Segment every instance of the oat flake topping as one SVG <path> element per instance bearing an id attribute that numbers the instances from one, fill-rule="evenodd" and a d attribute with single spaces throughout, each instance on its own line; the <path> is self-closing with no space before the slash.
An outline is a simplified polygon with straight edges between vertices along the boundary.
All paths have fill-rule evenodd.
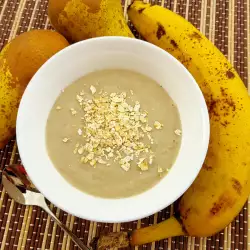
<path id="1" fill-rule="evenodd" d="M 151 133 L 154 129 L 159 130 L 163 129 L 163 124 L 156 120 L 152 128 L 148 123 L 148 113 L 141 109 L 140 103 L 136 102 L 132 105 L 127 102 L 127 96 L 126 92 L 109 94 L 100 90 L 96 96 L 97 88 L 91 85 L 90 90 L 92 94 L 92 98 L 86 98 L 83 91 L 76 95 L 76 99 L 79 104 L 80 108 L 83 112 L 79 112 L 83 124 L 81 128 L 77 128 L 77 132 L 79 136 L 79 142 L 75 146 L 73 153 L 81 156 L 81 162 L 95 167 L 97 163 L 109 166 L 111 160 L 118 162 L 124 171 L 128 171 L 131 167 L 132 162 L 136 162 L 137 166 L 141 172 L 148 170 L 153 163 L 154 157 L 154 153 L 151 149 L 151 145 L 155 143 Z M 73 108 L 69 110 L 74 116 L 79 113 Z M 180 136 L 181 132 L 179 129 L 174 132 Z M 70 138 L 64 138 L 62 142 L 68 142 Z M 163 172 L 162 168 L 158 167 L 158 173 Z M 132 89 L 129 94 L 134 95 Z M 80 140 L 82 136 L 84 140 Z"/>

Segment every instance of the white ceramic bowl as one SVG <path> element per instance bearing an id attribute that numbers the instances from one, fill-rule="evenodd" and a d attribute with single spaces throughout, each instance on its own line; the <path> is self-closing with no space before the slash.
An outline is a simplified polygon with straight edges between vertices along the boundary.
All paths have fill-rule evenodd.
<path id="1" fill-rule="evenodd" d="M 141 40 L 117 37 L 104 37 L 83 41 L 66 48 L 54 56 L 41 67 L 29 84 L 23 96 L 19 109 L 17 123 L 17 141 L 22 161 L 31 179 L 37 188 L 54 204 L 64 210 L 76 216 L 90 220 L 104 222 L 122 222 L 135 220 L 152 214 L 164 208 L 172 203 L 182 195 L 192 183 L 198 174 L 203 163 L 207 150 L 209 138 L 209 119 L 206 105 L 202 94 L 197 84 L 189 72 L 173 57 L 162 49 Z M 88 73 L 96 70 L 112 68 L 126 69 L 136 71 L 152 78 L 165 88 L 177 105 L 180 113 L 183 133 L 182 142 L 179 154 L 175 163 L 168 175 L 153 188 L 139 195 L 123 199 L 104 199 L 91 196 L 80 191 L 69 184 L 55 169 L 47 154 L 45 140 L 45 131 L 47 119 L 50 111 L 61 90 L 79 78 Z"/>

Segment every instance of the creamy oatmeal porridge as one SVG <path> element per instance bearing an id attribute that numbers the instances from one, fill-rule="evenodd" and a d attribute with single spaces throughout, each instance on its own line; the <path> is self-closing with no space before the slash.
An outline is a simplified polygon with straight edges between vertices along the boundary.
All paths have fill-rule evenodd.
<path id="1" fill-rule="evenodd" d="M 107 198 L 118 198 L 132 196 L 144 192 L 155 185 L 165 176 L 172 166 L 178 154 L 181 142 L 181 123 L 177 107 L 163 88 L 151 79 L 145 76 L 131 71 L 114 69 L 93 72 L 81 78 L 63 90 L 54 105 L 48 118 L 46 132 L 47 149 L 50 158 L 57 170 L 67 181 L 80 190 L 95 196 Z"/>

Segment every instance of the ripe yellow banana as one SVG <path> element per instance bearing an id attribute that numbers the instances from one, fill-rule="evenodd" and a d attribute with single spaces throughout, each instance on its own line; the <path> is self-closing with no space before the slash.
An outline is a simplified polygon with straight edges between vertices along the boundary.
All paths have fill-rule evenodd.
<path id="1" fill-rule="evenodd" d="M 250 102 L 246 88 L 237 73 L 220 51 L 192 25 L 180 16 L 160 6 L 147 4 L 136 0 L 129 8 L 128 13 L 131 21 L 142 36 L 148 41 L 166 50 L 183 63 L 192 74 L 199 85 L 205 97 L 209 111 L 211 126 L 211 138 L 208 153 L 203 166 L 196 180 L 181 199 L 179 207 L 179 216 L 173 217 L 159 224 L 136 230 L 130 234 L 123 233 L 115 235 L 105 235 L 94 241 L 100 249 L 110 246 L 123 246 L 128 242 L 132 245 L 139 245 L 169 237 L 181 235 L 200 236 L 209 236 L 218 232 L 227 226 L 240 211 L 247 199 L 250 191 Z M 119 241 L 118 245 L 114 244 Z"/>
<path id="2" fill-rule="evenodd" d="M 95 245 L 101 249 L 105 249 L 110 246 L 123 247 L 129 245 L 139 245 L 179 235 L 202 236 L 209 236 L 218 232 L 227 226 L 240 211 L 249 196 L 250 188 L 250 102 L 246 88 L 235 70 L 220 51 L 203 35 L 192 25 L 180 16 L 162 7 L 155 5 L 145 4 L 141 1 L 135 1 L 128 9 L 129 18 L 142 36 L 148 41 L 164 49 L 170 53 L 186 66 L 198 83 L 205 97 L 209 112 L 211 127 L 211 137 L 207 157 L 197 178 L 180 200 L 179 215 L 153 226 L 135 230 L 131 233 L 119 233 L 111 235 L 103 235 L 95 240 Z"/>
<path id="3" fill-rule="evenodd" d="M 166 50 L 184 64 L 194 77 L 199 85 L 205 97 L 210 114 L 211 130 L 211 138 L 207 157 L 199 176 L 180 201 L 180 221 L 173 218 L 154 226 L 134 231 L 131 236 L 131 244 L 136 245 L 172 236 L 186 234 L 194 236 L 209 236 L 221 230 L 238 214 L 249 194 L 250 190 L 250 156 L 248 152 L 250 148 L 250 101 L 245 87 L 237 73 L 232 66 L 217 48 L 193 26 L 181 17 L 166 9 L 155 5 L 145 4 L 140 1 L 135 1 L 130 7 L 128 12 L 130 19 L 136 28 L 146 40 Z"/>
<path id="4" fill-rule="evenodd" d="M 211 126 L 211 138 L 207 157 L 198 177 L 182 198 L 179 205 L 181 223 L 187 234 L 193 236 L 209 236 L 218 232 L 227 226 L 240 211 L 249 196 L 250 188 L 250 102 L 246 88 L 235 70 L 220 51 L 203 35 L 191 24 L 180 16 L 162 7 L 155 5 L 145 4 L 141 1 L 135 1 L 129 8 L 128 13 L 130 19 L 140 34 L 148 41 L 166 50 L 186 66 L 198 83 L 204 95 L 209 110 Z M 134 243 L 136 244 L 142 236 L 139 231 L 134 233 Z M 145 237 L 150 234 L 150 228 L 148 228 Z M 178 231 L 169 233 L 177 236 Z M 158 226 L 157 231 L 162 228 Z"/>

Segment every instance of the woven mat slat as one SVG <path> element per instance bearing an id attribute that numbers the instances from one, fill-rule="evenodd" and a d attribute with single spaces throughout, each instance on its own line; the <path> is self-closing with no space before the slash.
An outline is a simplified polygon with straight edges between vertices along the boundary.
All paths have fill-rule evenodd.
<path id="1" fill-rule="evenodd" d="M 234 65 L 246 85 L 250 87 L 250 0 L 153 0 L 148 2 L 164 6 L 183 16 L 191 22 L 205 34 L 228 58 Z M 76 250 L 77 248 L 55 223 L 50 219 L 46 213 L 39 208 L 33 207 L 29 208 L 15 203 L 9 198 L 0 183 L 0 250 L 11 249 L 35 249 Z M 203 250 L 207 249 L 224 250 L 234 249 L 245 250 L 250 249 L 250 243 L 248 231 L 250 232 L 250 217 L 248 213 L 249 202 L 244 207 L 241 212 L 227 228 L 218 234 L 214 236 L 206 238 L 178 237 L 170 239 L 166 239 L 155 243 L 137 247 L 134 249 L 147 250 L 156 249 L 163 250 L 167 249 L 174 250 Z M 0 0 L 0 50 L 9 41 L 16 36 L 30 29 L 52 29 L 48 19 L 46 10 L 48 5 L 48 0 Z M 174 204 L 156 214 L 138 221 L 128 223 L 114 224 L 95 223 L 77 218 L 66 213 L 51 205 L 51 208 L 64 223 L 82 240 L 86 243 L 93 237 L 101 231 L 116 231 L 131 230 L 160 222 L 168 218 L 175 210 Z M 2 150 L 0 150 L 0 173 L 2 168 L 11 163 L 20 163 L 20 160 L 14 139 Z M 123 0 L 122 3 L 126 7 L 130 4 L 131 0 Z M 133 31 L 139 36 L 129 22 Z"/>

